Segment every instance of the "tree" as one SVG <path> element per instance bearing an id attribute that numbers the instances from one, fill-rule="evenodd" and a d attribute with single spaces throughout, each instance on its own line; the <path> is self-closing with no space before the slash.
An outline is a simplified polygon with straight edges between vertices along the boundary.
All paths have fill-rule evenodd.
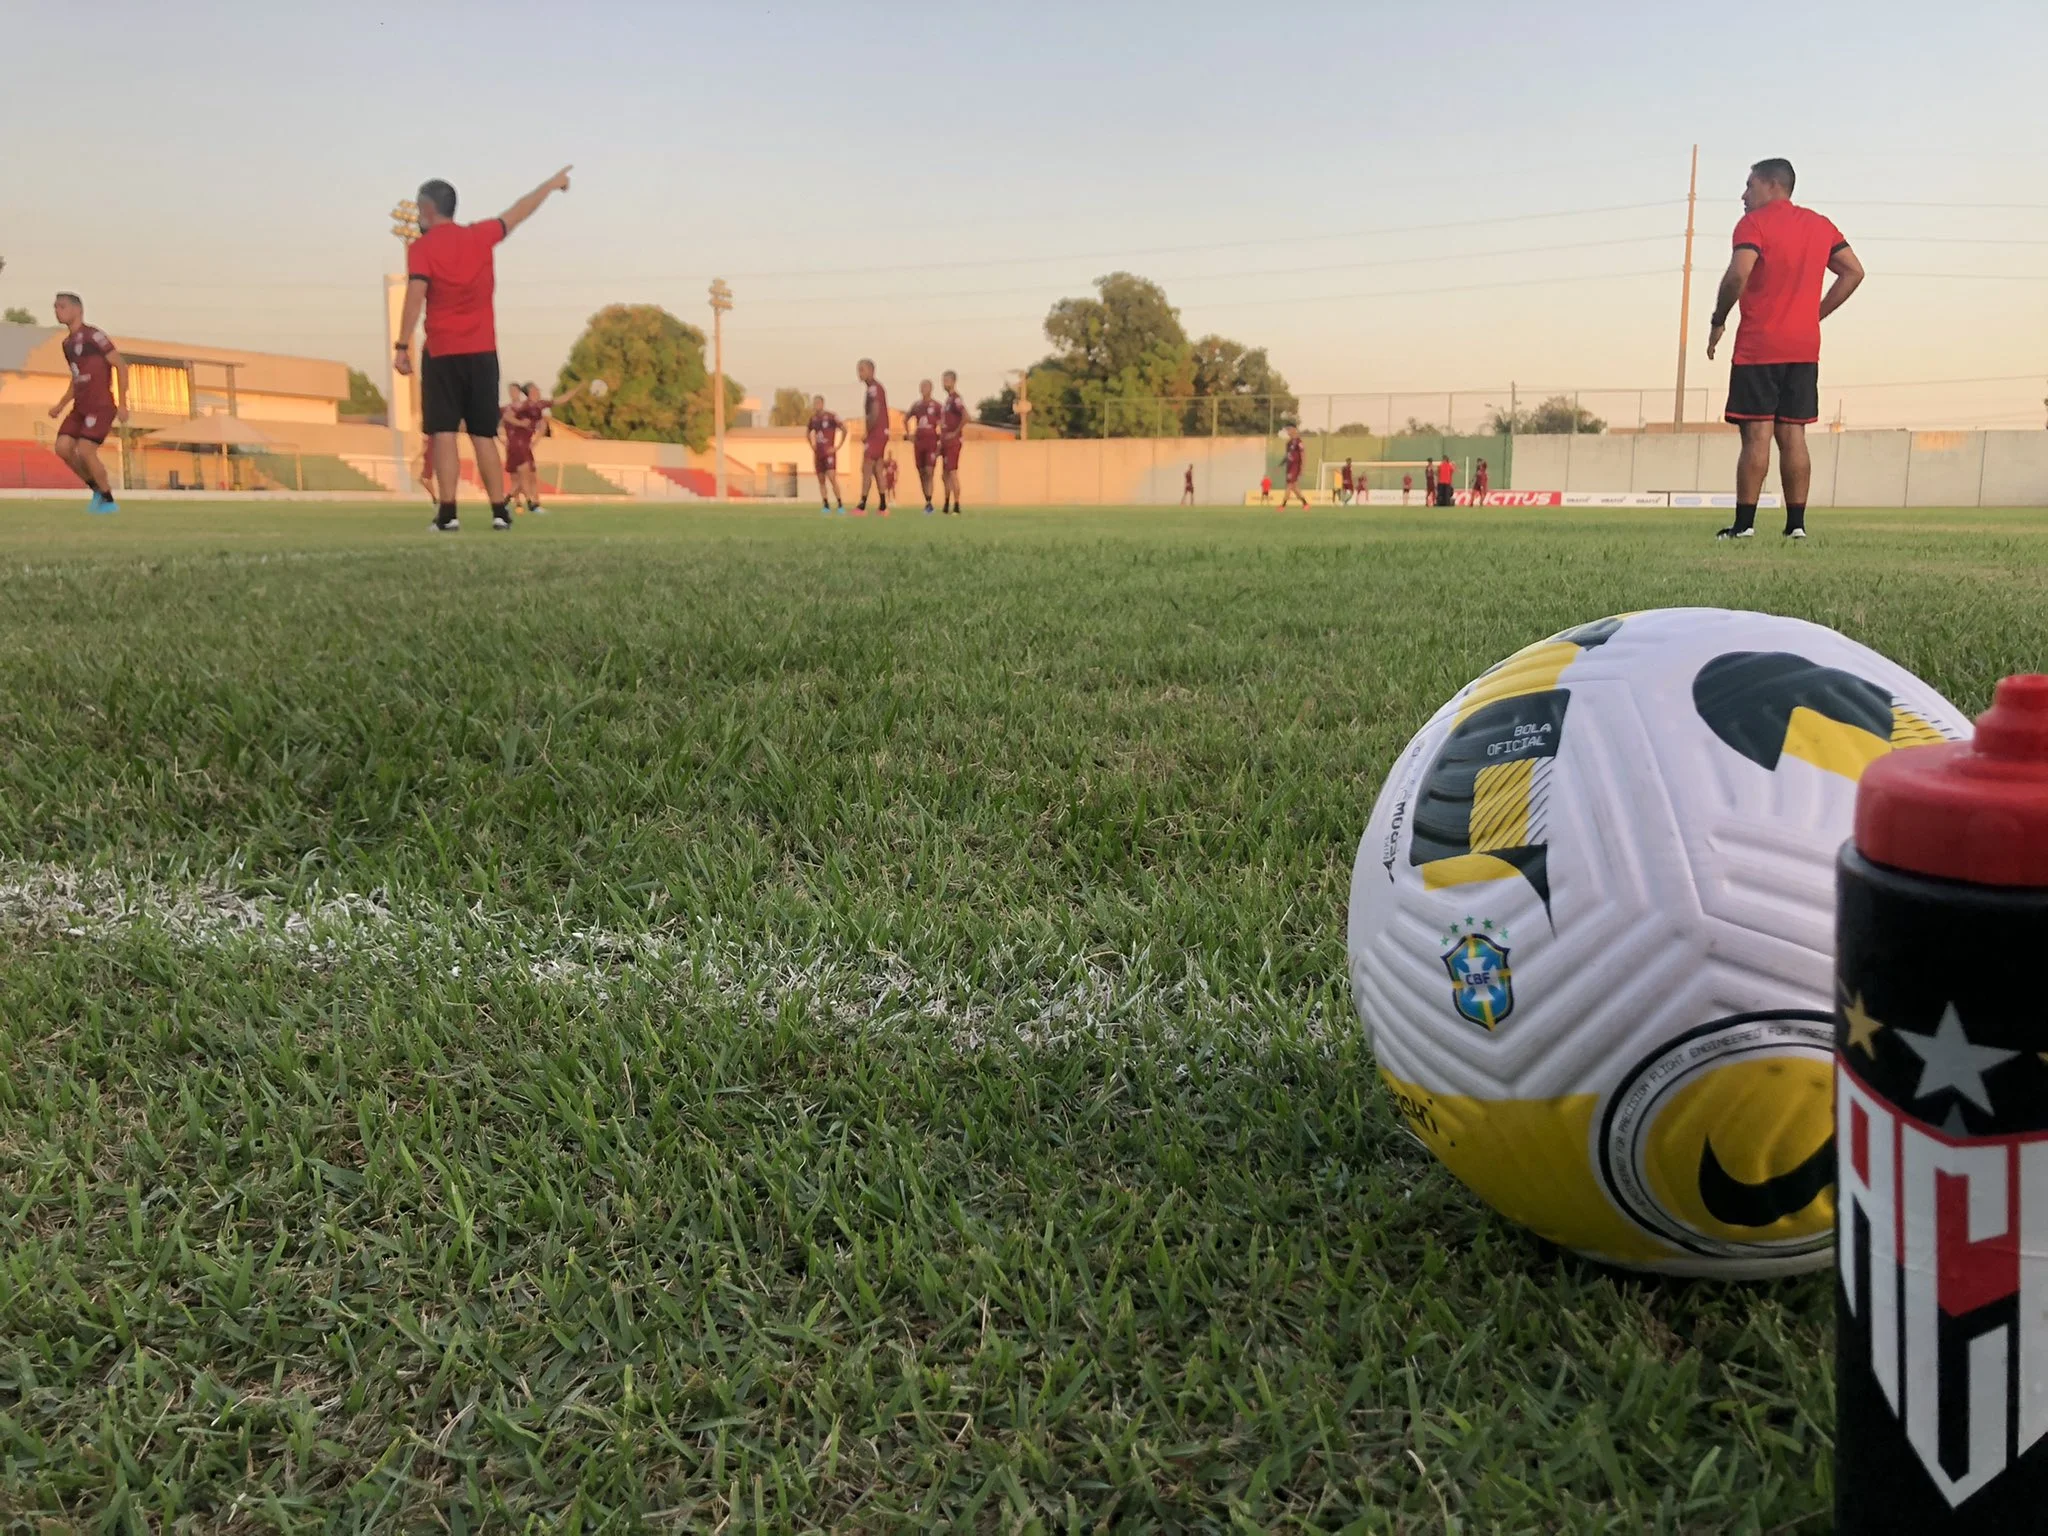
<path id="1" fill-rule="evenodd" d="M 37 324 L 36 317 L 28 309 L 18 306 L 9 306 L 4 313 L 4 322 L 18 325 L 33 326 Z"/>
<path id="2" fill-rule="evenodd" d="M 1018 419 L 1016 409 L 1017 396 L 1015 386 L 1006 384 L 998 394 L 981 399 L 977 405 L 977 419 L 983 424 L 1015 429 Z"/>
<path id="3" fill-rule="evenodd" d="M 1596 434 L 1606 431 L 1607 423 L 1589 411 L 1575 405 L 1572 397 L 1558 393 L 1535 406 L 1516 410 L 1496 408 L 1489 420 L 1490 429 L 1499 436 L 1516 433 L 1542 435 Z"/>
<path id="4" fill-rule="evenodd" d="M 387 401 L 382 393 L 365 373 L 351 367 L 348 371 L 349 396 L 338 408 L 339 414 L 344 417 L 384 416 L 387 411 Z"/>
<path id="5" fill-rule="evenodd" d="M 1028 371 L 1031 437 L 1139 436 L 1265 433 L 1269 425 L 1292 419 L 1297 403 L 1263 352 L 1215 335 L 1191 343 L 1176 311 L 1158 283 L 1119 271 L 1096 280 L 1096 296 L 1060 300 L 1050 309 L 1043 329 L 1055 350 Z M 1016 392 L 1009 388 L 980 402 L 981 419 L 992 424 L 1015 425 Z"/>
<path id="6" fill-rule="evenodd" d="M 1297 419 L 1299 402 L 1289 390 L 1285 379 L 1271 366 L 1265 348 L 1250 348 L 1212 332 L 1193 343 L 1195 395 L 1204 403 L 1193 411 L 1195 432 L 1208 432 L 1213 408 L 1217 432 L 1235 435 L 1265 435 L 1269 430 Z"/>
<path id="7" fill-rule="evenodd" d="M 1397 435 L 1410 436 L 1439 436 L 1448 435 L 1446 429 L 1434 423 L 1419 419 L 1412 415 L 1405 420 Z"/>
<path id="8" fill-rule="evenodd" d="M 778 387 L 774 395 L 768 424 L 778 427 L 802 426 L 808 423 L 811 413 L 811 396 L 796 387 Z"/>
<path id="9" fill-rule="evenodd" d="M 582 381 L 603 377 L 611 388 L 602 400 L 583 392 L 556 410 L 557 418 L 569 427 L 611 440 L 680 442 L 700 451 L 711 442 L 714 418 L 704 333 L 655 305 L 614 304 L 592 316 L 559 373 L 555 392 L 560 395 Z M 744 388 L 729 376 L 724 380 L 728 418 L 744 397 Z"/>

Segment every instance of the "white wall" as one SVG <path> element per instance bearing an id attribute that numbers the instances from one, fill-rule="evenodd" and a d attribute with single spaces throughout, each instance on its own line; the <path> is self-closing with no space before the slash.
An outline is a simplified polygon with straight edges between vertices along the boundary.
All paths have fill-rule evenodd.
<path id="1" fill-rule="evenodd" d="M 1811 505 L 1861 507 L 2048 506 L 2048 431 L 1950 432 L 1852 431 L 1808 433 L 1813 463 Z M 1738 441 L 1721 434 L 1518 436 L 1513 449 L 1513 489 L 1583 492 L 1686 491 L 1726 494 L 1733 491 Z M 1775 490 L 1777 471 L 1774 451 L 1769 484 Z"/>

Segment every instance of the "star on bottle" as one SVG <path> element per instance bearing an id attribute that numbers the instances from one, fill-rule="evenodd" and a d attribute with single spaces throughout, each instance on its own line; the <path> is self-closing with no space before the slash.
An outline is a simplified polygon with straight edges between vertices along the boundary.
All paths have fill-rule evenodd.
<path id="1" fill-rule="evenodd" d="M 1843 1005 L 1843 1015 L 1848 1028 L 1848 1048 L 1862 1048 L 1870 1058 L 1875 1058 L 1874 1041 L 1877 1032 L 1885 1026 L 1865 1010 L 1863 995 L 1859 992 L 1853 1001 Z"/>
<path id="2" fill-rule="evenodd" d="M 1896 1031 L 1897 1038 L 1921 1059 L 1923 1066 L 1913 1097 L 1922 1100 L 1944 1091 L 1954 1091 L 1988 1113 L 1993 1107 L 1982 1074 L 2021 1054 L 2016 1051 L 1976 1045 L 1969 1040 L 1952 1001 L 1946 1008 L 1933 1035 L 1924 1035 L 1901 1029 Z"/>

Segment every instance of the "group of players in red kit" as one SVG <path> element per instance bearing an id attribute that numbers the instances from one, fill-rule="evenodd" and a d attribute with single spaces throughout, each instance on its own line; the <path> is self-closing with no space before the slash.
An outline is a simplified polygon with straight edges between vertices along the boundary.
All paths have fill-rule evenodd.
<path id="1" fill-rule="evenodd" d="M 957 389 L 957 374 L 949 369 L 940 376 L 945 396 L 935 397 L 931 379 L 920 380 L 918 399 L 903 412 L 903 428 L 910 436 L 926 514 L 962 515 L 958 471 L 969 409 Z M 876 515 L 886 517 L 897 480 L 897 460 L 889 451 L 892 423 L 885 386 L 878 380 L 873 360 L 863 358 L 857 365 L 857 375 L 863 387 L 863 448 L 860 491 L 853 516 L 866 516 L 871 493 L 876 499 Z M 823 395 L 814 396 L 807 434 L 812 450 L 823 515 L 847 515 L 837 475 L 837 454 L 851 433 L 846 421 L 827 409 Z M 943 474 L 943 506 L 934 507 L 934 478 Z"/>

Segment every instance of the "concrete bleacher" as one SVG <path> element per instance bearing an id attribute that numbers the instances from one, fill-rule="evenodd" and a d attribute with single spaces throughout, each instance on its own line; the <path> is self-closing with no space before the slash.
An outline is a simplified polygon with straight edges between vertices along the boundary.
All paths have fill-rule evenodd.
<path id="1" fill-rule="evenodd" d="M 657 465 L 654 470 L 659 476 L 692 495 L 703 498 L 710 498 L 716 495 L 715 476 L 708 470 L 692 468 Z"/>
<path id="2" fill-rule="evenodd" d="M 49 447 L 28 440 L 0 440 L 0 489 L 25 489 L 78 490 L 80 480 Z"/>

